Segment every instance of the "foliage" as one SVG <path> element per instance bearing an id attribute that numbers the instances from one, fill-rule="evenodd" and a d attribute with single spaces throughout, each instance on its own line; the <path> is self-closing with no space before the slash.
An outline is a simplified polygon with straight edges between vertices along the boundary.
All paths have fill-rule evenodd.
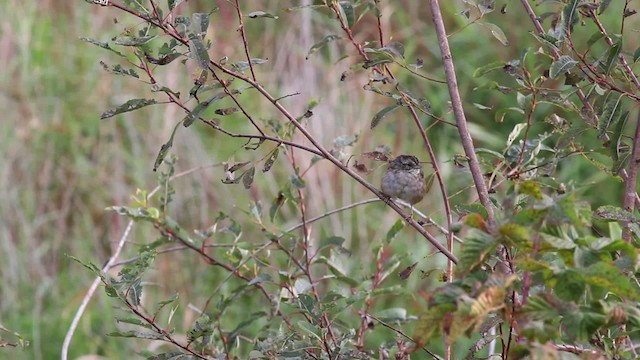
<path id="1" fill-rule="evenodd" d="M 468 116 L 495 119 L 493 136 L 471 133 L 484 147 L 461 155 L 464 133 L 440 94 L 463 91 L 419 59 L 411 60 L 420 44 L 418 31 L 403 39 L 381 20 L 390 5 L 377 1 L 329 1 L 283 10 L 259 9 L 250 4 L 194 11 L 180 1 L 123 2 L 94 2 L 137 21 L 110 40 L 83 38 L 84 43 L 106 53 L 100 67 L 109 73 L 142 85 L 146 94 L 123 97 L 100 116 L 105 123 L 151 108 L 174 107 L 185 113 L 174 118 L 154 157 L 144 158 L 144 170 L 159 171 L 159 188 L 150 192 L 138 190 L 131 205 L 112 206 L 108 210 L 133 220 L 142 231 L 132 236 L 136 254 L 115 272 L 100 268 L 84 257 L 76 259 L 100 279 L 108 296 L 116 303 L 115 326 L 108 336 L 142 344 L 153 340 L 165 345 L 139 351 L 146 358 L 312 358 L 341 359 L 360 358 L 548 358 L 570 353 L 611 358 L 634 358 L 639 322 L 637 268 L 638 225 L 636 185 L 639 133 L 633 134 L 640 96 L 638 79 L 632 68 L 639 52 L 628 47 L 631 31 L 623 25 L 636 14 L 627 0 L 621 12 L 607 0 L 589 3 L 567 0 L 528 20 L 538 30 L 526 35 L 533 43 L 513 40 L 518 34 L 502 31 L 497 16 L 511 16 L 516 5 L 487 1 L 464 1 L 458 19 L 447 18 L 454 53 L 464 31 L 475 31 L 493 40 L 496 50 L 509 45 L 511 53 L 491 52 L 483 65 L 471 70 L 463 57 L 453 56 L 458 73 L 473 74 L 473 90 L 469 90 Z M 263 28 L 306 13 L 331 29 L 317 36 L 302 53 L 309 61 L 339 53 L 342 82 L 356 82 L 362 90 L 357 96 L 376 96 L 376 109 L 363 123 L 372 133 L 347 133 L 327 142 L 312 126 L 327 119 L 318 108 L 327 96 L 321 93 L 273 95 L 280 89 L 264 79 L 277 60 L 253 51 L 267 31 L 247 32 L 247 27 Z M 392 155 L 389 146 L 373 147 L 366 135 L 397 132 L 419 143 L 419 154 L 430 157 L 434 172 L 429 178 L 443 195 L 434 214 L 419 222 L 370 184 L 367 175 Z M 334 168 L 380 198 L 401 216 L 374 236 L 351 237 L 328 228 L 312 229 L 312 224 L 337 213 L 353 211 L 370 201 L 356 202 L 312 218 L 308 198 L 313 196 L 311 170 Z M 235 212 L 222 207 L 198 230 L 173 184 L 191 172 L 178 173 L 173 152 L 195 132 L 218 143 L 240 144 L 221 166 L 223 174 L 210 185 L 230 200 L 255 195 Z M 432 243 L 450 241 L 440 252 L 448 256 L 450 269 L 435 255 L 426 270 L 413 271 L 426 262 L 412 257 L 411 244 L 402 252 L 394 245 L 406 242 L 410 232 Z M 183 255 L 193 276 L 179 289 L 167 288 L 168 280 L 156 277 L 156 270 Z M 233 50 L 221 46 L 218 37 L 230 30 L 216 25 L 230 11 L 239 18 Z M 470 180 L 476 155 L 488 188 L 489 204 L 482 202 L 483 190 Z M 276 191 L 268 198 L 255 196 L 256 188 L 274 178 Z M 192 84 L 171 85 L 164 75 L 173 71 Z M 575 162 L 586 162 L 587 177 L 575 170 Z M 602 19 L 617 19 L 622 30 L 618 30 Z M 268 110 L 256 109 L 255 102 L 266 102 Z M 381 227 L 374 217 L 366 221 L 374 228 Z M 454 236 L 463 244 L 454 248 Z"/>

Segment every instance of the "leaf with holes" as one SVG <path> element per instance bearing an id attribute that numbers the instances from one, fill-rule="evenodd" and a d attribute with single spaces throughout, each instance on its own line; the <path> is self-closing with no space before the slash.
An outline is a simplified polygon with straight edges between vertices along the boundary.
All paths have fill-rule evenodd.
<path id="1" fill-rule="evenodd" d="M 121 113 L 128 112 L 147 106 L 152 105 L 157 103 L 155 99 L 132 99 L 114 109 L 106 111 L 102 113 L 100 118 L 103 119 L 109 118 Z"/>
<path id="2" fill-rule="evenodd" d="M 189 46 L 191 57 L 195 59 L 202 69 L 207 69 L 210 61 L 209 55 L 206 47 L 204 44 L 202 39 L 198 37 L 191 36 L 189 40 Z"/>

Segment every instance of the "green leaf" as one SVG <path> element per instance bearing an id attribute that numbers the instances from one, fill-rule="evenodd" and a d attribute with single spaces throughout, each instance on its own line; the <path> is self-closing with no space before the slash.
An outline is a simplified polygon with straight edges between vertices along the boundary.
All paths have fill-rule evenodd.
<path id="1" fill-rule="evenodd" d="M 172 146 L 174 138 L 175 135 L 180 123 L 178 123 L 174 128 L 171 135 L 169 139 L 166 143 L 162 145 L 159 152 L 156 157 L 154 164 L 153 171 L 155 172 L 157 169 L 162 163 L 168 153 L 169 150 Z"/>
<path id="2" fill-rule="evenodd" d="M 193 13 L 191 17 L 192 18 L 191 25 L 192 33 L 201 38 L 207 33 L 209 24 L 209 13 Z"/>
<path id="3" fill-rule="evenodd" d="M 388 231 L 386 235 L 385 240 L 387 244 L 390 243 L 393 238 L 402 230 L 405 225 L 403 219 L 398 219 L 392 226 Z"/>
<path id="4" fill-rule="evenodd" d="M 579 4 L 579 0 L 570 0 L 567 4 L 563 10 L 562 17 L 562 23 L 565 30 L 570 33 L 573 29 L 573 25 L 578 22 L 578 18 L 577 9 Z"/>
<path id="5" fill-rule="evenodd" d="M 640 47 L 638 47 L 635 51 L 633 55 L 633 62 L 637 62 L 640 58 Z"/>
<path id="6" fill-rule="evenodd" d="M 215 323 L 206 313 L 202 313 L 199 318 L 195 321 L 190 330 L 187 331 L 187 339 L 191 342 L 201 337 L 208 336 L 213 334 L 215 329 Z"/>
<path id="7" fill-rule="evenodd" d="M 611 2 L 611 0 L 602 0 L 599 6 L 598 13 L 598 15 L 600 15 L 605 12 L 605 11 L 608 7 Z"/>
<path id="8" fill-rule="evenodd" d="M 251 166 L 245 173 L 242 177 L 242 182 L 245 189 L 250 189 L 253 182 L 255 173 L 255 166 Z"/>
<path id="9" fill-rule="evenodd" d="M 183 1 L 184 0 L 168 0 L 168 7 L 170 11 L 171 11 Z"/>
<path id="10" fill-rule="evenodd" d="M 307 55 L 304 59 L 308 60 L 310 56 L 319 50 L 324 47 L 329 43 L 336 40 L 341 39 L 341 37 L 336 35 L 326 35 L 318 42 L 313 45 L 309 50 Z"/>
<path id="11" fill-rule="evenodd" d="M 616 64 L 619 60 L 619 55 L 621 51 L 622 47 L 622 38 L 621 38 L 611 46 L 608 51 L 607 59 L 604 65 L 604 69 L 605 74 L 609 74 L 614 64 Z"/>
<path id="12" fill-rule="evenodd" d="M 248 69 L 249 69 L 249 63 L 246 61 L 240 61 L 231 65 L 233 71 L 242 73 L 243 72 Z M 254 65 L 258 65 L 263 64 L 268 62 L 268 59 L 254 58 L 251 59 L 251 64 Z"/>
<path id="13" fill-rule="evenodd" d="M 165 336 L 161 334 L 144 332 L 129 330 L 131 331 L 115 331 L 107 334 L 107 336 L 118 337 L 138 338 L 142 339 L 161 340 L 165 339 Z"/>
<path id="14" fill-rule="evenodd" d="M 207 100 L 200 103 L 190 112 L 185 117 L 182 121 L 184 127 L 188 127 L 193 124 L 194 121 L 199 118 L 204 111 L 213 103 L 227 96 L 226 92 L 220 92 Z"/>
<path id="15" fill-rule="evenodd" d="M 147 106 L 152 105 L 157 103 L 155 99 L 132 99 L 114 109 L 106 111 L 102 113 L 100 118 L 103 119 L 109 118 L 121 113 L 128 112 Z"/>
<path id="16" fill-rule="evenodd" d="M 483 23 L 479 23 L 479 25 L 481 25 L 488 29 L 491 33 L 493 37 L 497 39 L 503 46 L 509 46 L 509 42 L 505 34 L 502 29 L 498 26 L 492 23 L 489 23 L 485 22 Z"/>
<path id="17" fill-rule="evenodd" d="M 344 244 L 346 240 L 342 237 L 336 236 L 331 236 L 327 238 L 322 240 L 321 239 L 319 246 L 318 245 L 318 250 L 331 246 L 340 248 Z"/>
<path id="18" fill-rule="evenodd" d="M 353 7 L 350 1 L 340 1 L 339 4 L 339 9 L 342 19 L 346 22 L 347 28 L 351 28 L 353 25 L 355 21 L 355 12 Z"/>
<path id="19" fill-rule="evenodd" d="M 138 46 L 143 45 L 156 38 L 158 36 L 156 35 L 149 35 L 151 36 L 135 37 L 125 36 L 117 38 L 114 42 L 118 45 L 127 46 Z"/>
<path id="20" fill-rule="evenodd" d="M 352 146 L 358 140 L 358 136 L 357 134 L 355 135 L 342 135 L 335 138 L 333 142 L 335 147 L 339 148 L 343 148 L 348 146 Z"/>
<path id="21" fill-rule="evenodd" d="M 279 147 L 276 147 L 270 154 L 263 165 L 262 172 L 268 172 L 271 168 L 277 159 L 279 154 Z"/>
<path id="22" fill-rule="evenodd" d="M 133 77 L 137 79 L 139 78 L 139 76 L 135 70 L 131 68 L 127 69 L 123 68 L 120 64 L 117 64 L 110 68 L 107 64 L 102 61 L 100 61 L 100 63 L 106 71 L 110 72 L 117 75 L 125 76 L 129 76 Z"/>
<path id="23" fill-rule="evenodd" d="M 584 294 L 585 288 L 586 286 L 584 276 L 578 271 L 571 269 L 569 269 L 557 275 L 556 281 L 556 285 L 553 292 L 562 300 L 567 301 L 578 301 Z"/>
<path id="24" fill-rule="evenodd" d="M 480 77 L 492 71 L 500 69 L 503 69 L 505 65 L 505 61 L 497 61 L 480 67 L 475 70 L 472 77 L 476 78 Z"/>
<path id="25" fill-rule="evenodd" d="M 494 252 L 497 246 L 497 241 L 491 235 L 477 229 L 471 229 L 468 234 L 463 245 L 459 260 L 460 260 L 460 266 L 464 269 L 470 270 L 479 266 L 484 262 L 486 257 Z"/>
<path id="26" fill-rule="evenodd" d="M 193 36 L 189 38 L 189 47 L 191 56 L 197 61 L 201 68 L 207 69 L 210 61 L 209 55 L 207 49 L 204 44 L 201 38 Z"/>
<path id="27" fill-rule="evenodd" d="M 584 306 L 564 314 L 562 321 L 563 328 L 569 338 L 581 341 L 588 341 L 601 326 L 605 323 L 606 319 L 605 315 L 599 313 L 593 312 L 592 308 Z"/>
<path id="28" fill-rule="evenodd" d="M 395 104 L 386 107 L 379 111 L 373 118 L 371 122 L 370 128 L 372 129 L 376 127 L 382 120 L 383 118 L 389 114 L 402 106 L 397 104 Z"/>
<path id="29" fill-rule="evenodd" d="M 525 113 L 523 109 L 516 107 L 510 107 L 506 108 L 501 108 L 497 110 L 494 116 L 496 122 L 501 123 L 503 122 L 505 117 L 507 113 L 512 112 L 523 115 Z"/>
<path id="30" fill-rule="evenodd" d="M 527 127 L 527 123 L 520 123 L 515 125 L 508 137 L 506 145 L 507 148 L 510 147 L 519 135 L 522 130 Z"/>
<path id="31" fill-rule="evenodd" d="M 391 55 L 396 58 L 404 59 L 404 55 L 405 51 L 404 46 L 401 42 L 394 41 L 379 49 L 381 51 L 387 52 Z"/>
<path id="32" fill-rule="evenodd" d="M 610 137 L 610 151 L 612 159 L 614 163 L 618 161 L 620 152 L 622 135 L 623 131 L 629 115 L 629 111 L 626 111 L 621 115 L 619 120 L 615 122 L 615 127 Z M 612 169 L 612 173 L 617 176 L 617 173 L 613 171 L 613 166 Z"/>
<path id="33" fill-rule="evenodd" d="M 605 205 L 598 208 L 593 212 L 593 217 L 597 219 L 608 221 L 619 221 L 640 223 L 640 218 L 629 212 L 621 208 L 609 205 Z"/>
<path id="34" fill-rule="evenodd" d="M 85 37 L 81 37 L 80 40 L 83 41 L 87 42 L 102 48 L 113 52 L 121 57 L 125 57 L 125 55 L 116 50 L 112 48 L 111 48 L 109 44 L 105 42 L 101 42 L 97 40 L 90 38 Z"/>
<path id="35" fill-rule="evenodd" d="M 572 59 L 572 57 L 567 55 L 563 55 L 553 62 L 550 68 L 550 73 L 549 71 L 550 78 L 555 79 L 561 75 L 567 72 L 577 65 L 578 62 Z"/>
<path id="36" fill-rule="evenodd" d="M 404 308 L 388 308 L 377 313 L 376 316 L 384 321 L 390 322 L 405 321 L 407 320 L 408 311 Z"/>
<path id="37" fill-rule="evenodd" d="M 602 139 L 605 135 L 610 126 L 611 126 L 619 119 L 620 107 L 622 96 L 616 97 L 618 98 L 611 99 L 606 103 L 603 111 L 599 118 L 598 127 L 598 138 Z"/>
<path id="38" fill-rule="evenodd" d="M 258 18 L 267 18 L 278 19 L 279 17 L 270 13 L 262 11 L 253 11 L 247 15 L 248 17 L 253 19 Z"/>

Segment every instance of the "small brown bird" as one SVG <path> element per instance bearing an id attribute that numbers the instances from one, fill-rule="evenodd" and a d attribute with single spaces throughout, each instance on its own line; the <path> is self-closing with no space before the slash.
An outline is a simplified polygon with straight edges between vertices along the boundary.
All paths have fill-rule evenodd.
<path id="1" fill-rule="evenodd" d="M 415 156 L 409 155 L 400 155 L 392 160 L 382 178 L 381 188 L 382 192 L 392 198 L 397 198 L 403 200 L 412 205 L 421 201 L 424 197 L 428 190 L 421 164 Z"/>

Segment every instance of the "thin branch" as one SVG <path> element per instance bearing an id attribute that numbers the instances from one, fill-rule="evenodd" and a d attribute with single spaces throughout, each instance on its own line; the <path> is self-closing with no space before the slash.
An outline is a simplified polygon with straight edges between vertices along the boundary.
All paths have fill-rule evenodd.
<path id="1" fill-rule="evenodd" d="M 101 277 L 96 277 L 90 286 L 75 314 L 64 339 L 61 351 L 61 360 L 68 360 L 68 352 L 73 336 L 81 318 L 89 304 L 90 301 L 101 282 Z M 115 263 L 123 248 L 127 238 L 133 226 L 134 221 L 130 220 L 125 229 L 117 244 L 116 250 L 111 256 L 106 264 L 102 269 L 102 272 L 107 272 Z"/>
<path id="2" fill-rule="evenodd" d="M 636 123 L 636 127 L 633 142 L 633 150 L 629 161 L 628 174 L 627 178 L 625 180 L 623 208 L 631 213 L 634 213 L 635 201 L 637 195 L 636 186 L 637 188 L 638 167 L 640 164 L 640 109 L 639 109 Z M 629 221 L 624 224 L 623 239 L 629 243 L 632 239 L 631 231 Z"/>
<path id="3" fill-rule="evenodd" d="M 257 80 L 251 60 L 248 43 L 245 32 L 242 14 L 238 0 L 235 0 L 235 6 L 238 17 L 239 25 L 239 29 L 243 41 L 244 49 L 249 66 L 253 81 L 257 81 Z"/>
<path id="4" fill-rule="evenodd" d="M 376 321 L 383 326 L 393 331 L 416 344 L 418 343 L 414 339 L 407 335 L 402 331 L 393 327 L 376 317 L 372 315 L 367 313 L 366 316 Z M 443 360 L 443 359 L 434 353 L 429 350 L 425 347 L 420 348 L 433 358 L 437 360 Z"/>
<path id="5" fill-rule="evenodd" d="M 468 129 L 467 123 L 458 88 L 455 70 L 444 24 L 438 0 L 430 0 L 430 4 L 433 16 L 433 21 L 435 26 L 443 61 L 448 88 L 460 138 L 466 155 L 469 160 L 469 166 L 480 202 L 486 208 L 488 215 L 488 222 L 490 229 L 495 223 L 495 218 L 493 206 L 489 197 L 487 188 L 475 151 L 472 138 Z"/>

